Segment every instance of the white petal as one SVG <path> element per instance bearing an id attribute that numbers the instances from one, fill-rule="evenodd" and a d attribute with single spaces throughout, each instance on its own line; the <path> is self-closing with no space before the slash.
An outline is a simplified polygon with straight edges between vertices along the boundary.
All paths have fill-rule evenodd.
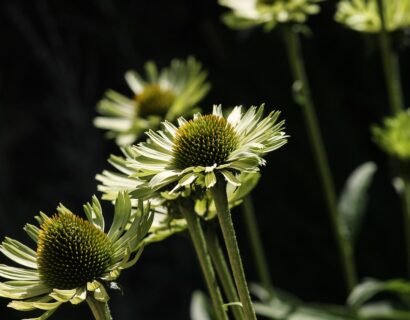
<path id="1" fill-rule="evenodd" d="M 227 119 L 228 122 L 234 127 L 236 127 L 240 120 L 242 115 L 241 110 L 241 106 L 236 106 L 230 114 Z"/>
<path id="2" fill-rule="evenodd" d="M 127 73 L 126 71 L 125 77 L 126 81 L 131 89 L 135 94 L 138 94 L 143 91 L 144 83 L 143 84 L 138 74 L 134 71 L 128 71 Z"/>

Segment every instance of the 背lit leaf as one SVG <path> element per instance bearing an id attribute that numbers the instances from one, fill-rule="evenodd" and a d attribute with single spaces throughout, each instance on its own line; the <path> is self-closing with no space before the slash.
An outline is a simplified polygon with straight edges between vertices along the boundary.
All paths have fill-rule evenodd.
<path id="1" fill-rule="evenodd" d="M 360 228 L 367 205 L 368 195 L 368 190 L 371 184 L 375 172 L 377 168 L 376 164 L 372 162 L 366 162 L 354 170 L 347 180 L 339 199 L 338 206 L 339 217 L 345 237 L 348 239 L 353 246 Z"/>

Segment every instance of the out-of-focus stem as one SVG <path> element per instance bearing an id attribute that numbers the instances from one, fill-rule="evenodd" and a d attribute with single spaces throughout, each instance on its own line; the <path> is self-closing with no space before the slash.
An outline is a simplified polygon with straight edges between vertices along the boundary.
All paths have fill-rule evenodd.
<path id="1" fill-rule="evenodd" d="M 214 309 L 216 318 L 219 320 L 229 320 L 223 306 L 223 300 L 217 281 L 206 243 L 203 230 L 198 217 L 194 210 L 194 208 L 190 201 L 186 199 L 186 201 L 181 201 L 179 205 L 180 210 L 187 222 L 188 228 L 201 268 L 203 274 L 210 294 Z"/>
<path id="2" fill-rule="evenodd" d="M 252 197 L 249 195 L 243 199 L 242 208 L 244 218 L 245 222 L 245 228 L 248 233 L 248 239 L 249 239 L 254 257 L 255 263 L 259 278 L 263 287 L 270 293 L 271 297 L 274 295 L 271 278 L 262 242 L 255 213 Z"/>
<path id="3" fill-rule="evenodd" d="M 407 268 L 408 273 L 408 277 L 410 277 L 410 179 L 405 179 L 404 182 L 404 186 L 402 194 L 403 211 L 404 223 L 404 228 L 406 245 L 405 246 L 406 250 Z"/>
<path id="4" fill-rule="evenodd" d="M 389 101 L 391 112 L 394 114 L 404 110 L 404 106 L 403 95 L 400 76 L 400 71 L 398 57 L 397 53 L 392 47 L 390 35 L 386 27 L 386 23 L 384 13 L 384 5 L 383 0 L 377 0 L 379 13 L 381 22 L 381 30 L 379 34 L 379 42 L 383 63 L 384 72 L 388 94 Z"/>
<path id="5" fill-rule="evenodd" d="M 339 250 L 343 269 L 347 288 L 349 293 L 357 283 L 357 278 L 353 254 L 353 249 L 348 240 L 343 234 L 338 214 L 335 188 L 328 161 L 316 114 L 305 69 L 304 61 L 300 45 L 299 36 L 291 24 L 284 26 L 285 36 L 285 40 L 288 52 L 290 66 L 294 80 L 295 101 L 301 106 L 307 127 L 309 137 L 313 150 L 326 202 L 331 222 Z"/>
<path id="6" fill-rule="evenodd" d="M 231 273 L 226 261 L 225 256 L 219 241 L 216 231 L 212 226 L 208 226 L 205 231 L 205 236 L 211 257 L 213 263 L 217 274 L 229 302 L 239 302 L 239 298 L 236 289 Z M 231 305 L 233 315 L 236 320 L 245 320 L 244 314 L 241 306 Z"/>

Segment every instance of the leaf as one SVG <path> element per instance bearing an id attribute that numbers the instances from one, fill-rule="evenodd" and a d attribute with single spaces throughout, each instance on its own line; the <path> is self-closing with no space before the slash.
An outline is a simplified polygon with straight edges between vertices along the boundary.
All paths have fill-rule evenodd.
<path id="1" fill-rule="evenodd" d="M 368 190 L 371 184 L 373 176 L 377 168 L 376 164 L 372 162 L 366 162 L 354 170 L 347 180 L 338 202 L 338 211 L 344 234 L 351 244 L 353 246 L 358 234 L 366 210 L 368 199 Z"/>
<path id="2" fill-rule="evenodd" d="M 355 317 L 348 315 L 348 311 L 344 312 L 333 312 L 326 310 L 318 308 L 311 307 L 307 305 L 292 306 L 285 303 L 277 300 L 270 303 L 271 304 L 254 303 L 255 309 L 257 314 L 263 316 L 267 317 L 271 319 L 296 320 L 352 320 L 356 319 Z"/>
<path id="3" fill-rule="evenodd" d="M 191 320 L 212 320 L 211 316 L 209 312 L 210 308 L 210 304 L 208 299 L 206 295 L 200 291 L 194 291 L 191 298 L 190 313 Z"/>
<path id="4" fill-rule="evenodd" d="M 410 282 L 401 279 L 397 279 L 386 281 L 385 282 L 371 279 L 364 282 L 356 286 L 348 298 L 348 304 L 355 308 L 362 306 L 365 302 L 369 300 L 379 293 L 384 292 L 388 292 L 396 294 L 400 297 L 403 296 L 410 296 Z"/>
<path id="5" fill-rule="evenodd" d="M 255 284 L 251 284 L 251 292 L 264 302 L 254 302 L 255 310 L 257 314 L 271 319 L 292 320 L 356 320 L 357 318 L 352 315 L 349 309 L 343 306 L 327 305 L 317 305 L 304 303 L 295 297 L 287 293 L 276 288 L 274 290 L 276 294 L 273 299 L 269 294 L 269 292 L 259 285 Z"/>
<path id="6" fill-rule="evenodd" d="M 380 302 L 367 304 L 358 310 L 358 313 L 361 319 L 372 319 L 377 320 L 375 319 L 394 320 L 406 320 L 410 319 L 410 310 L 404 310 L 397 307 L 386 301 L 382 301 Z"/>

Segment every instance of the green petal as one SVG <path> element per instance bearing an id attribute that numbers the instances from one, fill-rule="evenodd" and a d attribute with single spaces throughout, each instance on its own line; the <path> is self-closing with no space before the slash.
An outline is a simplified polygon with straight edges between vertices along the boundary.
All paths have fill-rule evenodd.
<path id="1" fill-rule="evenodd" d="M 104 216 L 103 218 L 102 210 L 101 206 L 97 197 L 94 195 L 92 198 L 92 204 L 88 203 L 87 204 L 83 206 L 83 208 L 88 220 L 101 230 L 104 231 L 105 225 Z"/>
<path id="2" fill-rule="evenodd" d="M 208 173 L 205 176 L 205 184 L 206 188 L 210 188 L 214 186 L 216 183 L 216 177 L 213 171 Z"/>
<path id="3" fill-rule="evenodd" d="M 29 311 L 35 309 L 45 310 L 46 311 L 55 309 L 59 307 L 62 303 L 63 302 L 42 302 L 30 301 L 32 302 L 26 301 L 13 301 L 8 304 L 8 307 L 21 311 Z"/>
<path id="4" fill-rule="evenodd" d="M 6 237 L 1 246 L 0 247 L 0 251 L 6 256 L 12 260 L 22 265 L 30 268 L 37 269 L 36 252 L 30 248 L 16 240 Z"/>
<path id="5" fill-rule="evenodd" d="M 110 229 L 108 233 L 108 237 L 111 241 L 115 242 L 121 235 L 125 231 L 125 227 L 128 222 L 130 218 L 131 212 L 131 202 L 128 194 L 126 193 L 120 192 L 116 200 L 115 205 L 115 211 L 113 221 Z"/>
<path id="6" fill-rule="evenodd" d="M 40 280 L 38 272 L 34 270 L 22 268 L 18 268 L 9 266 L 2 264 L 0 266 L 0 276 L 4 278 L 15 280 L 34 280 L 38 281 Z"/>
<path id="7" fill-rule="evenodd" d="M 3 283 L 0 282 L 0 296 L 12 299 L 25 299 L 30 298 L 44 294 L 50 292 L 50 288 L 44 284 L 38 281 L 8 281 Z"/>
<path id="8" fill-rule="evenodd" d="M 125 74 L 125 78 L 129 86 L 135 94 L 137 94 L 141 92 L 146 84 L 146 83 L 137 72 L 133 71 L 129 71 Z"/>
<path id="9" fill-rule="evenodd" d="M 24 227 L 24 229 L 31 239 L 35 241 L 36 244 L 38 242 L 39 228 L 31 224 L 26 224 Z"/>
<path id="10" fill-rule="evenodd" d="M 129 261 L 125 262 L 127 263 L 122 263 L 120 266 L 121 269 L 126 269 L 131 267 L 136 264 L 136 263 L 139 259 L 143 251 L 144 247 L 145 246 L 141 246 L 141 247 L 135 255 L 133 259 Z"/>
<path id="11" fill-rule="evenodd" d="M 58 289 L 53 289 L 53 292 L 49 294 L 52 297 L 56 300 L 60 302 L 66 302 L 73 298 L 77 291 L 77 289 L 64 290 Z"/>
<path id="12" fill-rule="evenodd" d="M 154 176 L 149 183 L 149 185 L 153 188 L 158 189 L 163 186 L 172 182 L 173 182 L 178 179 L 179 171 L 175 170 L 167 170 L 159 173 Z"/>
<path id="13" fill-rule="evenodd" d="M 149 203 L 145 207 L 142 200 L 140 200 L 138 204 L 138 214 L 125 234 L 114 244 L 113 248 L 117 256 L 122 252 L 121 248 L 128 247 L 130 250 L 130 254 L 138 248 L 138 246 L 149 230 L 152 224 L 154 217 L 154 213 L 150 209 Z"/>
<path id="14" fill-rule="evenodd" d="M 231 172 L 226 170 L 222 170 L 221 172 L 222 174 L 228 182 L 235 186 L 240 186 L 241 184 L 241 183 Z"/>
<path id="15" fill-rule="evenodd" d="M 77 289 L 75 295 L 70 299 L 70 303 L 75 305 L 80 303 L 82 302 L 86 299 L 87 295 L 87 291 L 85 285 L 84 287 L 78 288 Z"/>

